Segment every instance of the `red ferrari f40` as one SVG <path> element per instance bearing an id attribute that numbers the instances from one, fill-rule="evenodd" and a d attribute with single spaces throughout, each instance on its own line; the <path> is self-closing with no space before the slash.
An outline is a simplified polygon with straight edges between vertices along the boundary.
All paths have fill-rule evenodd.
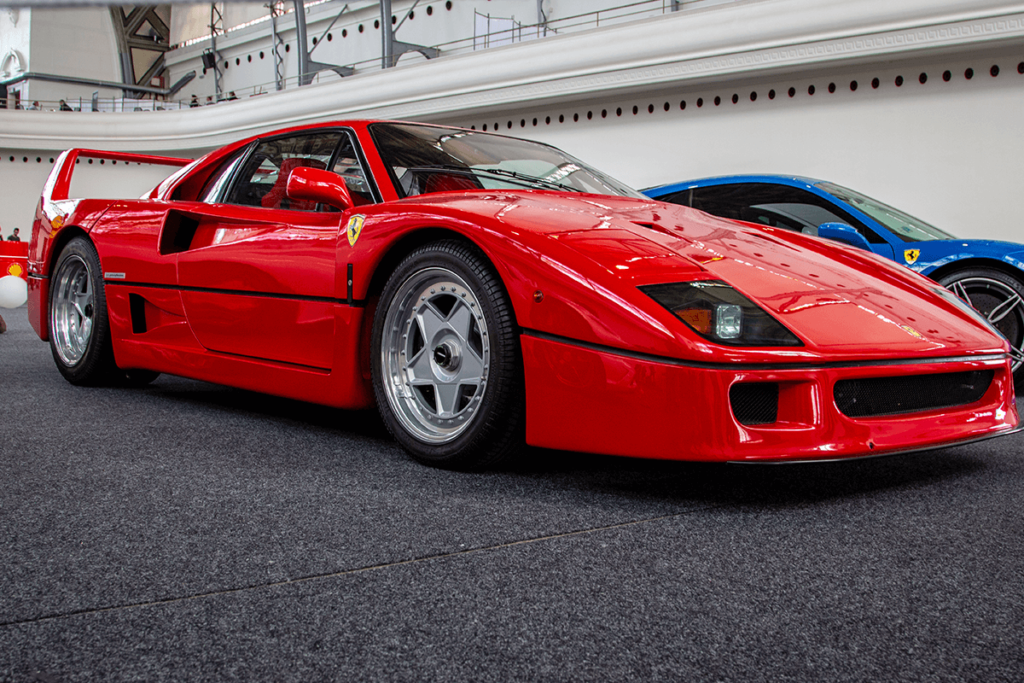
<path id="1" fill-rule="evenodd" d="M 233 143 L 195 160 L 73 149 L 60 155 L 46 183 L 35 219 L 29 253 L 29 316 L 65 378 L 74 384 L 144 384 L 165 373 L 348 409 L 376 406 L 398 443 L 424 464 L 475 469 L 492 464 L 525 443 L 543 447 L 651 458 L 727 461 L 825 460 L 939 447 L 1011 432 L 1018 422 L 1007 342 L 983 318 L 939 285 L 879 257 L 795 232 L 739 223 L 650 199 L 551 146 L 478 131 L 408 123 L 348 121 L 293 128 Z M 140 200 L 70 198 L 71 175 L 83 159 L 180 167 Z"/>

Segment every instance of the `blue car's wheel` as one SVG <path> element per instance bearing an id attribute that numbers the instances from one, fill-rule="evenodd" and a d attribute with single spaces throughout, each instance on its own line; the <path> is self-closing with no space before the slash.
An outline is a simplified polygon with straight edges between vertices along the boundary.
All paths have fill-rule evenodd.
<path id="1" fill-rule="evenodd" d="M 1019 387 L 1024 385 L 1024 284 L 1015 278 L 1000 271 L 986 268 L 976 268 L 951 273 L 938 280 L 942 285 L 969 303 L 992 323 L 1010 343 L 1014 360 L 1013 364 L 1015 383 Z"/>

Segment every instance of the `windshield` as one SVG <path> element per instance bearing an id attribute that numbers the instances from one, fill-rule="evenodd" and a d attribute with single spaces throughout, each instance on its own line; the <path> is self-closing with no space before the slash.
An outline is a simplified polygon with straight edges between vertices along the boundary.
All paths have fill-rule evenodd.
<path id="1" fill-rule="evenodd" d="M 840 200 L 860 210 L 880 223 L 895 235 L 905 242 L 957 239 L 955 237 L 921 220 L 883 203 L 849 189 L 827 182 L 819 182 L 816 186 Z"/>
<path id="2" fill-rule="evenodd" d="M 436 192 L 488 189 L 538 189 L 626 196 L 645 198 L 636 191 L 557 149 L 546 145 L 508 137 L 466 130 L 411 124 L 378 123 L 370 125 L 371 132 L 381 157 L 392 176 L 399 194 L 405 197 Z"/>

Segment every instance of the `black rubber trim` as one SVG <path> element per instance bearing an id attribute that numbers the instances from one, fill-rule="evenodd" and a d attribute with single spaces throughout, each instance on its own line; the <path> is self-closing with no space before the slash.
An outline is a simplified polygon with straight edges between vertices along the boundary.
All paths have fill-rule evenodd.
<path id="1" fill-rule="evenodd" d="M 1024 422 L 1011 429 L 945 443 L 916 447 L 900 448 L 878 452 L 870 452 L 866 454 L 837 458 L 808 458 L 787 460 L 783 459 L 745 460 L 725 461 L 731 465 L 766 465 L 773 466 L 796 465 L 807 465 L 821 463 L 836 463 L 852 461 L 861 461 L 892 456 L 926 452 L 962 446 L 1019 433 L 1024 431 Z"/>
<path id="2" fill-rule="evenodd" d="M 676 366 L 717 370 L 782 370 L 799 369 L 810 370 L 821 369 L 918 365 L 1004 360 L 1008 358 L 1008 354 L 989 354 L 974 356 L 965 356 L 854 361 L 771 363 L 717 363 L 686 360 L 627 350 L 615 347 L 597 344 L 523 328 L 522 335 L 624 357 Z"/>
<path id="3" fill-rule="evenodd" d="M 331 375 L 331 369 L 279 360 L 233 353 L 204 348 L 207 353 L 232 359 L 248 361 L 254 361 L 288 368 L 297 369 L 323 375 Z"/>
<path id="4" fill-rule="evenodd" d="M 129 282 L 121 280 L 104 280 L 104 284 L 108 286 L 122 286 L 169 290 L 188 292 L 211 293 L 230 295 L 305 301 L 337 304 L 361 308 L 366 307 L 366 300 L 328 297 L 320 297 L 290 294 L 265 292 L 257 292 L 242 290 L 234 290 L 215 288 L 195 287 L 137 282 Z"/>
<path id="5" fill-rule="evenodd" d="M 50 279 L 50 275 L 44 275 L 36 273 L 28 272 L 27 274 L 27 278 L 44 280 Z"/>

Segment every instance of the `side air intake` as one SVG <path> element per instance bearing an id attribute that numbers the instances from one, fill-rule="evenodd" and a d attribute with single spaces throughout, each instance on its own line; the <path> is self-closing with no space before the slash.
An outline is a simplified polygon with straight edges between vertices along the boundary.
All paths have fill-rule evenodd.
<path id="1" fill-rule="evenodd" d="M 741 424 L 749 426 L 771 424 L 777 421 L 779 395 L 779 384 L 771 382 L 760 382 L 758 383 L 742 383 L 734 384 L 730 389 L 730 401 L 733 413 Z"/>

